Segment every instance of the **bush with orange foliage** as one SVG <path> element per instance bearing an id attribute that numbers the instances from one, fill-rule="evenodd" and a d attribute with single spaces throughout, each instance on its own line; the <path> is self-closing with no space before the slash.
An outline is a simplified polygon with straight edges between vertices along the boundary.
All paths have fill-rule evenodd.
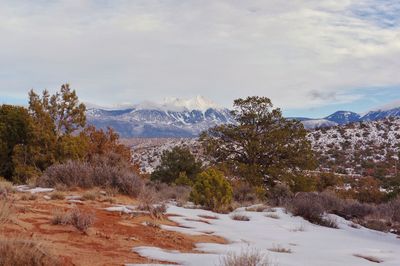
<path id="1" fill-rule="evenodd" d="M 104 155 L 112 153 L 120 155 L 122 159 L 128 162 L 131 162 L 131 150 L 126 146 L 120 143 L 119 142 L 119 135 L 112 128 L 108 128 L 106 132 L 102 129 L 97 129 L 93 126 L 89 126 L 81 133 L 87 140 L 87 147 L 86 156 L 87 160 L 91 161 L 94 157 L 100 155 Z"/>

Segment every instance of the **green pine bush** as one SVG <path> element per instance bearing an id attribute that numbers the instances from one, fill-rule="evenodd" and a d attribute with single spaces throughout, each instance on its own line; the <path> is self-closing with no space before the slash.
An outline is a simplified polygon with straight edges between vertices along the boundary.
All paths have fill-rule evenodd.
<path id="1" fill-rule="evenodd" d="M 225 207 L 231 203 L 233 196 L 233 190 L 229 182 L 227 181 L 222 172 L 213 168 L 210 168 L 197 175 L 196 181 L 193 187 L 190 198 L 196 204 L 201 205 L 209 209 L 216 211 L 221 211 Z"/>

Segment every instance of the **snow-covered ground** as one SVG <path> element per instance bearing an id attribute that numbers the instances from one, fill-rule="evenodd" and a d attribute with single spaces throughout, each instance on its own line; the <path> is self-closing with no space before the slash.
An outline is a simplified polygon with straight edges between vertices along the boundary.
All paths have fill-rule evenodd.
<path id="1" fill-rule="evenodd" d="M 380 265 L 400 266 L 400 239 L 393 234 L 379 232 L 362 227 L 356 228 L 350 226 L 351 222 L 345 220 L 337 216 L 331 215 L 338 223 L 340 229 L 335 229 L 314 225 L 299 217 L 294 217 L 278 208 L 275 212 L 249 212 L 242 208 L 234 211 L 249 217 L 251 221 L 237 221 L 231 219 L 232 214 L 219 214 L 199 209 L 188 209 L 169 205 L 167 213 L 177 215 L 168 217 L 182 226 L 180 227 L 162 226 L 163 229 L 181 232 L 187 234 L 211 234 L 223 237 L 229 241 L 227 245 L 204 243 L 198 244 L 196 250 L 200 253 L 182 253 L 172 250 L 164 250 L 154 247 L 138 247 L 133 249 L 143 257 L 186 265 L 200 266 L 213 265 L 218 265 L 224 255 L 230 252 L 235 252 L 239 253 L 244 250 L 257 250 L 264 254 L 273 265 L 286 266 L 317 266 L 342 265 L 361 266 L 378 264 L 359 257 L 360 256 L 371 256 L 381 261 Z M 289 249 L 292 253 L 284 253 L 274 252 L 269 250 L 277 247 Z M 200 216 L 214 216 L 218 219 L 208 219 Z M 205 220 L 209 223 L 192 221 L 197 219 Z M 277 215 L 279 219 L 268 217 L 269 216 Z"/>

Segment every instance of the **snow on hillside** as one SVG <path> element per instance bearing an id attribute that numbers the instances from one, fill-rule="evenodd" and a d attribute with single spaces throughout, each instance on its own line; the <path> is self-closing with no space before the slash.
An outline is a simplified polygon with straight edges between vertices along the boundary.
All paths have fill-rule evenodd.
<path id="1" fill-rule="evenodd" d="M 181 226 L 162 226 L 163 229 L 196 235 L 209 234 L 223 237 L 228 240 L 230 244 L 216 244 L 202 243 L 197 245 L 196 249 L 197 253 L 182 253 L 172 250 L 163 250 L 159 248 L 146 246 L 132 249 L 142 256 L 154 259 L 191 266 L 218 265 L 222 257 L 229 252 L 235 252 L 239 253 L 244 250 L 256 249 L 263 253 L 273 265 L 286 266 L 326 266 L 343 265 L 362 266 L 375 264 L 363 258 L 369 256 L 381 261 L 380 265 L 395 266 L 400 265 L 400 240 L 393 234 L 380 232 L 361 227 L 351 226 L 351 222 L 334 215 L 329 215 L 338 222 L 339 229 L 333 229 L 312 224 L 299 217 L 294 217 L 278 207 L 273 214 L 279 216 L 274 218 L 268 217 L 272 214 L 267 210 L 263 212 L 250 212 L 242 208 L 238 209 L 233 213 L 239 213 L 249 217 L 251 221 L 238 221 L 230 219 L 232 214 L 220 214 L 198 209 L 187 209 L 169 205 L 167 212 L 172 215 L 169 218 Z M 291 253 L 281 253 L 270 250 L 276 248 L 286 248 Z M 207 219 L 207 217 L 217 217 L 217 219 Z"/>
<path id="2" fill-rule="evenodd" d="M 344 168 L 361 168 L 355 172 L 362 175 L 361 166 L 367 162 L 389 162 L 394 159 L 398 160 L 398 154 L 400 150 L 400 119 L 389 119 L 384 120 L 356 123 L 343 126 L 316 130 L 310 132 L 307 138 L 311 141 L 313 150 L 320 154 L 319 163 L 324 164 L 334 163 Z M 325 165 L 324 167 L 330 167 Z"/>
<path id="3" fill-rule="evenodd" d="M 366 122 L 359 122 L 347 125 L 324 128 L 309 131 L 308 138 L 311 142 L 313 150 L 320 154 L 319 161 L 321 167 L 326 168 L 330 168 L 326 164 L 324 159 L 329 162 L 342 164 L 343 168 L 355 168 L 363 163 L 367 161 L 380 162 L 386 161 L 392 157 L 396 160 L 400 147 L 400 119 L 385 120 Z M 151 173 L 160 162 L 160 158 L 163 151 L 171 149 L 176 146 L 184 146 L 189 148 L 198 159 L 205 160 L 200 143 L 196 138 L 140 138 L 134 139 L 126 140 L 125 144 L 129 145 L 132 149 L 134 161 L 142 166 L 142 171 Z M 342 162 L 338 161 L 338 156 L 343 158 Z M 362 174 L 358 171 L 352 173 Z"/>
<path id="4" fill-rule="evenodd" d="M 324 119 L 311 119 L 313 120 L 308 120 L 302 121 L 303 124 L 306 129 L 311 129 L 323 127 L 330 127 L 338 125 L 335 122 Z"/>
<path id="5" fill-rule="evenodd" d="M 123 143 L 131 147 L 132 153 L 132 157 L 133 161 L 141 166 L 141 171 L 145 173 L 151 173 L 160 163 L 161 156 L 164 151 L 171 150 L 175 147 L 188 147 L 197 159 L 204 159 L 203 156 L 201 146 L 197 139 L 193 138 L 136 138 L 134 139 L 124 140 Z"/>

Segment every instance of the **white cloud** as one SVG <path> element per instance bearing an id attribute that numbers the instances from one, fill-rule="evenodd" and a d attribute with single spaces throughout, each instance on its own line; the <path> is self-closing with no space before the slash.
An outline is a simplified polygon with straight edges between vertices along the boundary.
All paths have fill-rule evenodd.
<path id="1" fill-rule="evenodd" d="M 384 2 L 347 0 L 241 1 L 158 1 L 154 0 L 132 1 L 75 1 L 42 1 L 0 1 L 0 94 L 17 97 L 26 93 L 27 89 L 58 88 L 62 82 L 70 82 L 82 98 L 88 101 L 101 103 L 134 102 L 146 99 L 159 100 L 168 96 L 179 96 L 188 97 L 200 94 L 227 106 L 234 98 L 250 95 L 265 95 L 284 108 L 297 108 L 337 103 L 350 102 L 363 96 L 351 94 L 351 89 L 375 86 L 390 86 L 400 84 L 400 29 L 390 12 L 397 7 L 390 1 Z M 391 25 L 377 23 L 386 16 Z"/>

